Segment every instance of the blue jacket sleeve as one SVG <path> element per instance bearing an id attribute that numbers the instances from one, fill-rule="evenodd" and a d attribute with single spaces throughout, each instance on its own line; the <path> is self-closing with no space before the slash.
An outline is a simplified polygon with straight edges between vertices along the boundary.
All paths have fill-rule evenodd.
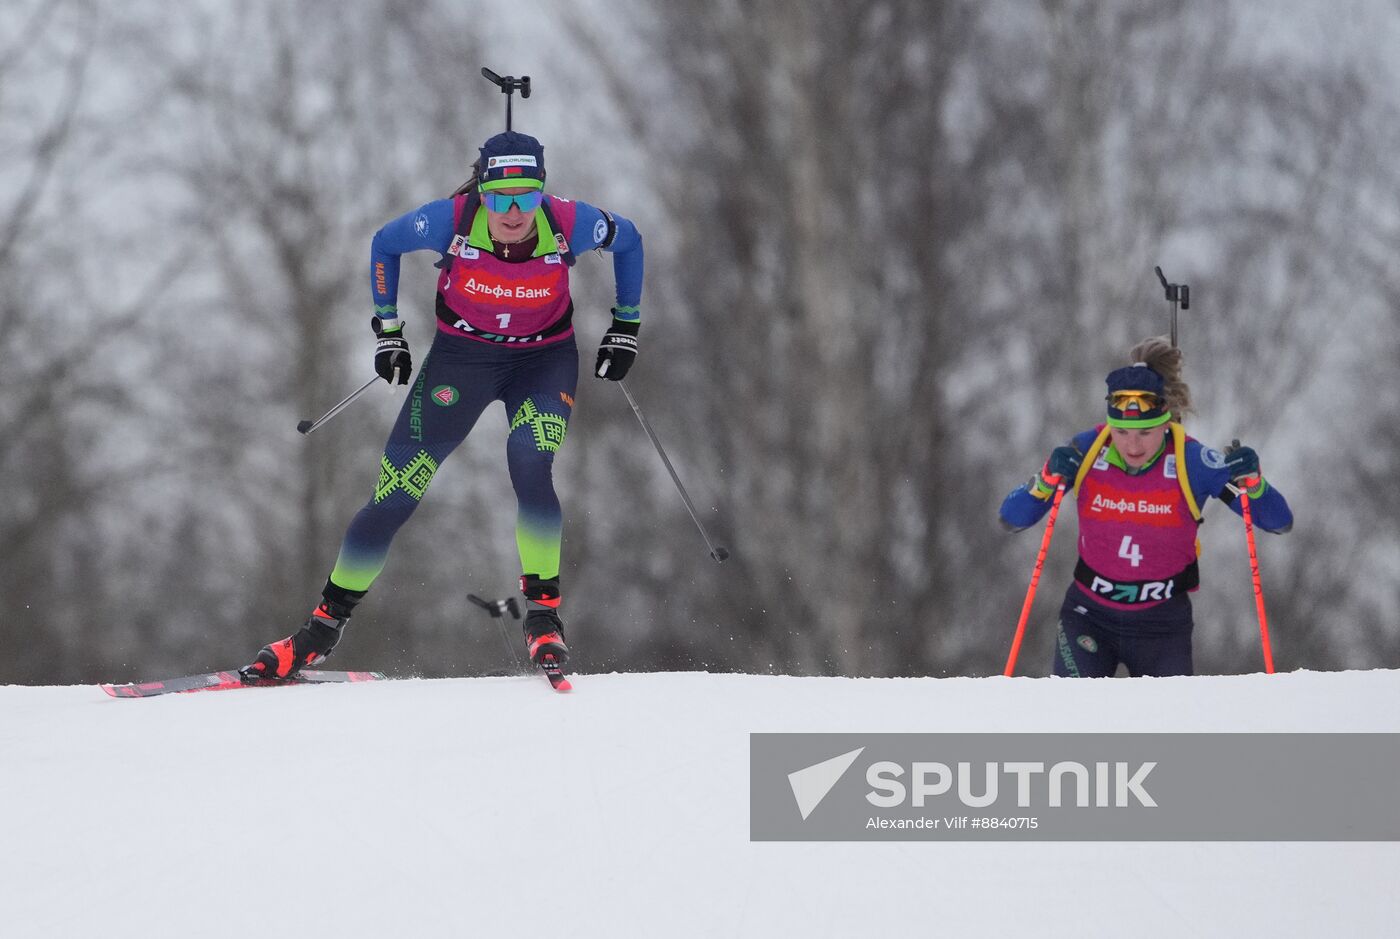
<path id="1" fill-rule="evenodd" d="M 642 239 L 633 222 L 620 215 L 609 212 L 617 228 L 610 245 L 601 249 L 612 253 L 616 288 L 616 315 L 620 319 L 636 322 L 640 321 L 640 306 L 643 282 L 644 258 Z M 587 203 L 575 199 L 576 213 L 573 229 L 568 239 L 571 248 L 577 256 L 590 248 L 601 247 L 607 236 L 608 224 L 601 210 Z"/>
<path id="2" fill-rule="evenodd" d="M 999 517 L 1003 528 L 1011 532 L 1021 531 L 1036 524 L 1047 513 L 1053 498 L 1036 496 L 1035 478 L 1034 474 L 1030 481 L 1009 493 L 1004 499 L 999 510 Z M 1082 454 L 1086 453 L 1096 437 L 1096 431 L 1088 430 L 1077 434 L 1068 442 Z M 1066 489 L 1072 488 L 1073 480 L 1067 480 Z"/>
<path id="3" fill-rule="evenodd" d="M 1013 489 L 1004 499 L 999 510 L 999 517 L 1003 528 L 1009 531 L 1016 532 L 1026 529 L 1037 523 L 1047 513 L 1052 501 L 1037 498 L 1030 493 L 1031 483 Z"/>
<path id="4" fill-rule="evenodd" d="M 1242 516 L 1241 504 L 1235 493 L 1229 489 L 1230 476 L 1222 453 L 1193 439 L 1187 439 L 1187 477 L 1198 504 L 1203 510 L 1207 499 L 1213 496 L 1226 503 L 1236 515 Z M 1282 534 L 1290 530 L 1293 523 L 1293 515 L 1285 497 L 1264 479 L 1262 493 L 1250 497 L 1251 517 L 1254 525 L 1266 531 Z"/>
<path id="5" fill-rule="evenodd" d="M 401 255 L 413 251 L 431 249 L 445 255 L 453 236 L 453 199 L 443 199 L 428 203 L 385 224 L 374 235 L 371 246 L 370 280 L 374 312 L 385 322 L 386 327 L 393 328 L 398 319 L 397 294 Z"/>

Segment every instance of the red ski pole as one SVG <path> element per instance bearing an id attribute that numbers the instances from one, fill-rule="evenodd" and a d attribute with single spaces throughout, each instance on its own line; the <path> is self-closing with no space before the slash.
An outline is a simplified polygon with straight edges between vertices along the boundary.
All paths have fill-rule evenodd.
<path id="1" fill-rule="evenodd" d="M 1249 498 L 1247 489 L 1258 483 L 1258 476 L 1241 481 L 1239 492 L 1239 496 L 1245 529 L 1253 583 L 1253 589 L 1259 621 L 1263 655 L 1266 673 L 1273 674 L 1274 669 L 1256 548 Z"/>
<path id="2" fill-rule="evenodd" d="M 1013 675 L 1015 664 L 1035 595 L 1054 528 L 1057 516 L 1066 487 L 1063 479 L 1057 487 L 1047 521 L 1045 530 L 1026 597 L 1024 601 L 1016 631 L 1003 675 L 1009 677 Z"/>

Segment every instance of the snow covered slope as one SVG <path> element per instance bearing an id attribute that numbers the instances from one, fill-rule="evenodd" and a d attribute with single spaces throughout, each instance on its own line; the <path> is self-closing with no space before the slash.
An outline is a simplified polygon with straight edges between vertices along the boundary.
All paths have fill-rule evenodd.
<path id="1" fill-rule="evenodd" d="M 247 690 L 116 701 L 94 687 L 0 687 L 0 932 L 8 936 L 506 936 L 1048 935 L 1221 936 L 1393 936 L 1400 910 L 1400 844 L 983 844 L 979 843 L 781 844 L 748 842 L 748 733 L 763 731 L 1400 731 L 1400 671 L 1144 680 L 958 679 L 817 679 L 683 673 L 583 676 L 571 696 L 554 695 L 541 677 L 425 681 Z"/>

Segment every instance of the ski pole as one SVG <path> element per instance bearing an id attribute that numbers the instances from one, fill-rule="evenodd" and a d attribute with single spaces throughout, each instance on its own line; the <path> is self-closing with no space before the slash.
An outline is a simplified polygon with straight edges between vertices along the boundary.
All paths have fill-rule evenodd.
<path id="1" fill-rule="evenodd" d="M 669 473 L 691 517 L 710 551 L 710 556 L 718 562 L 722 562 L 730 556 L 726 548 L 714 545 L 699 519 L 691 501 L 660 441 L 627 388 L 624 381 L 619 380 L 615 383 L 623 392 L 642 426 L 658 453 Z"/>
<path id="2" fill-rule="evenodd" d="M 1036 560 L 1030 584 L 1023 605 L 1008 659 L 1003 674 L 1007 677 L 1012 676 L 1027 622 L 1031 610 L 1058 513 L 1066 487 L 1063 479 L 1057 486 L 1052 506 L 1048 515 L 1045 530 Z"/>
<path id="3" fill-rule="evenodd" d="M 474 594 L 468 593 L 467 598 L 470 602 L 488 612 L 493 619 L 497 620 L 498 631 L 501 636 L 510 656 L 519 670 L 524 671 L 525 667 L 522 663 L 517 649 L 511 642 L 506 630 L 504 619 L 505 613 L 509 612 L 511 618 L 517 621 L 521 619 L 520 609 L 514 596 L 503 600 L 486 600 Z"/>
<path id="4" fill-rule="evenodd" d="M 356 398 L 376 382 L 380 380 L 378 374 L 333 407 L 316 421 L 303 420 L 298 423 L 297 430 L 304 435 L 309 434 L 336 415 Z"/>
<path id="5" fill-rule="evenodd" d="M 1237 488 L 1246 535 L 1252 577 L 1255 602 L 1259 621 L 1262 648 L 1266 674 L 1271 674 L 1275 672 L 1269 636 L 1251 512 L 1249 495 L 1247 489 L 1258 484 L 1258 476 L 1242 480 L 1241 486 Z"/>

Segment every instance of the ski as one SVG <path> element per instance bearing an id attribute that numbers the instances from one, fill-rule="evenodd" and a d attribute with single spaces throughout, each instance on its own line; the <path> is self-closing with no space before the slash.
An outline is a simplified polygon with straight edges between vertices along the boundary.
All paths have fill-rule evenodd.
<path id="1" fill-rule="evenodd" d="M 572 685 L 569 679 L 564 673 L 554 654 L 546 654 L 542 658 L 539 666 L 549 681 L 552 689 L 560 693 L 572 691 Z"/>
<path id="2" fill-rule="evenodd" d="M 488 613 L 494 619 L 503 621 L 507 612 L 517 621 L 521 618 L 520 609 L 514 597 L 503 600 L 488 600 L 473 594 L 468 594 L 468 600 Z M 562 670 L 562 666 L 554 654 L 545 654 L 537 665 L 548 679 L 553 690 L 562 693 L 572 691 L 572 683 Z M 530 667 L 522 663 L 504 628 L 504 622 L 500 622 L 501 635 L 509 653 L 515 660 L 520 674 Z"/>
<path id="3" fill-rule="evenodd" d="M 304 684 L 358 682 L 384 680 L 385 676 L 381 673 L 319 670 L 303 670 L 293 677 L 286 679 L 242 679 L 237 671 L 219 671 L 149 682 L 114 684 L 101 684 L 102 690 L 110 696 L 120 698 L 148 697 L 172 693 L 183 693 L 261 687 L 271 687 Z"/>

